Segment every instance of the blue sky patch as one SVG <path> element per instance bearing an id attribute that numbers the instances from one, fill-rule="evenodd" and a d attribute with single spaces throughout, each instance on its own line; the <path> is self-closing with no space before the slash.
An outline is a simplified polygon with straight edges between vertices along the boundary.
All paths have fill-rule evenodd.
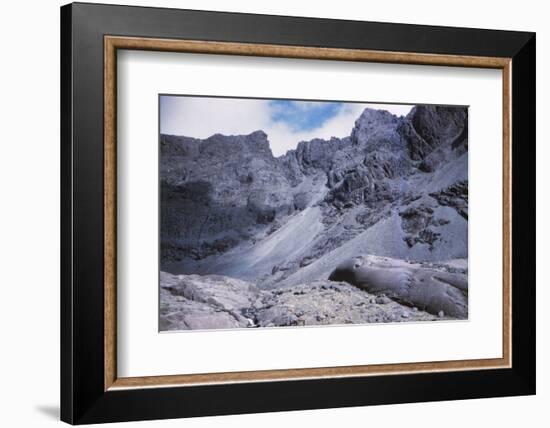
<path id="1" fill-rule="evenodd" d="M 293 132 L 305 131 L 309 131 L 320 127 L 328 120 L 337 115 L 343 107 L 343 103 L 333 102 L 320 102 L 298 101 L 274 100 L 269 102 L 271 114 L 271 119 L 275 122 L 284 122 Z"/>

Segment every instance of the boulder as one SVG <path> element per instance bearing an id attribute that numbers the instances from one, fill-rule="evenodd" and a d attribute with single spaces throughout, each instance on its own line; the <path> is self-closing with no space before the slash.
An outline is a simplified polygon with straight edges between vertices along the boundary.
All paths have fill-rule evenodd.
<path id="1" fill-rule="evenodd" d="M 332 272 L 329 279 L 333 281 L 345 281 L 373 294 L 382 294 L 404 305 L 419 308 L 436 315 L 442 311 L 453 318 L 464 319 L 468 318 L 468 288 L 467 275 L 462 273 L 451 273 L 442 268 L 438 269 L 385 257 L 369 256 L 359 256 L 345 261 Z"/>

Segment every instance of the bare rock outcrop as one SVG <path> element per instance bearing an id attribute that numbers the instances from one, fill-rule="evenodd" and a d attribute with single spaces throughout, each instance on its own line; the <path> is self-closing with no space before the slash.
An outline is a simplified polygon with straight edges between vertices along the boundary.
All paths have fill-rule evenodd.
<path id="1" fill-rule="evenodd" d="M 329 325 L 417 321 L 431 321 L 442 318 L 415 308 L 404 306 L 384 296 L 377 296 L 347 283 L 324 280 L 271 290 L 260 290 L 251 283 L 219 275 L 173 275 L 163 272 L 160 277 L 161 297 L 160 330 L 198 330 L 240 328 Z"/>
<path id="2" fill-rule="evenodd" d="M 264 132 L 258 131 L 246 136 L 225 136 L 217 134 L 204 140 L 166 135 L 161 135 L 161 256 L 163 262 L 178 261 L 186 258 L 197 260 L 226 252 L 241 242 L 266 232 L 275 220 L 294 211 L 295 199 L 286 169 L 271 153 L 267 136 Z"/>
<path id="3" fill-rule="evenodd" d="M 255 317 L 256 325 L 260 327 L 330 325 L 398 322 L 411 321 L 431 321 L 439 318 L 424 311 L 402 305 L 383 296 L 376 296 L 344 282 L 333 282 L 325 280 L 319 280 L 306 284 L 300 284 L 289 287 L 284 287 L 273 290 L 263 298 L 262 303 L 255 311 Z"/>
<path id="4" fill-rule="evenodd" d="M 160 280 L 160 330 L 167 330 L 240 328 L 250 326 L 253 322 L 243 314 L 259 297 L 261 292 L 254 286 L 246 282 L 236 279 L 215 275 L 208 276 L 190 275 L 175 276 L 161 271 Z"/>
<path id="5" fill-rule="evenodd" d="M 466 272 L 459 272 L 455 270 L 446 269 L 444 265 L 437 267 L 427 266 L 384 257 L 370 256 L 360 256 L 347 260 L 338 266 L 328 278 L 333 281 L 345 281 L 371 293 L 384 295 L 402 304 L 419 308 L 433 314 L 438 314 L 442 312 L 454 318 L 463 319 L 468 318 L 468 285 Z"/>

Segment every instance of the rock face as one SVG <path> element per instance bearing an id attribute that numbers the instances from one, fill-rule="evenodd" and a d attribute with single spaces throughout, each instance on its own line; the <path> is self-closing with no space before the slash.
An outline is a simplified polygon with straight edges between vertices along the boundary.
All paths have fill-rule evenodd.
<path id="1" fill-rule="evenodd" d="M 191 330 L 268 327 L 301 326 L 417 321 L 432 321 L 440 318 L 426 312 L 405 307 L 387 298 L 376 297 L 349 284 L 325 280 L 272 290 L 261 290 L 249 283 L 231 278 L 215 275 L 182 275 L 176 276 L 161 272 L 161 297 L 160 330 Z"/>
<path id="2" fill-rule="evenodd" d="M 468 257 L 468 116 L 466 107 L 415 106 L 406 117 L 398 117 L 382 110 L 366 109 L 357 120 L 348 137 L 299 142 L 296 148 L 279 157 L 272 156 L 267 135 L 262 131 L 240 136 L 214 135 L 204 140 L 161 134 L 160 190 L 161 198 L 161 269 L 172 274 L 185 274 L 186 282 L 214 281 L 215 275 L 222 275 L 226 281 L 242 281 L 239 293 L 249 296 L 250 291 L 243 291 L 250 283 L 263 292 L 305 286 L 314 297 L 321 293 L 319 281 L 326 282 L 331 274 L 340 281 L 349 281 L 334 273 L 337 266 L 347 266 L 358 256 L 379 256 L 405 263 L 405 267 L 380 262 L 395 281 L 386 291 L 354 277 L 348 280 L 357 287 L 340 284 L 343 289 L 364 293 L 385 294 L 395 305 L 418 305 L 434 315 L 441 311 L 454 318 L 467 318 L 467 270 L 461 271 L 464 287 L 449 282 L 445 269 L 432 272 L 422 267 Z M 208 299 L 192 298 L 163 288 L 169 307 L 179 298 L 196 316 L 181 319 L 181 312 L 166 308 L 165 327 L 187 325 L 243 326 L 251 322 L 255 325 L 294 323 L 294 317 L 284 314 L 285 300 L 278 298 L 279 309 L 266 309 L 261 315 L 241 312 L 253 298 L 231 312 L 214 310 Z M 342 323 L 352 315 L 334 318 Z M 312 312 L 307 323 L 320 314 Z M 379 315 L 364 319 L 385 318 Z M 223 287 L 212 287 L 220 292 Z"/>
<path id="3" fill-rule="evenodd" d="M 203 141 L 185 137 L 161 136 L 161 235 L 163 260 L 179 260 L 187 258 L 198 260 L 227 251 L 243 240 L 250 240 L 259 232 L 265 232 L 277 218 L 288 215 L 294 210 L 295 196 L 283 165 L 272 155 L 266 134 L 260 131 L 246 136 L 229 136 L 215 135 Z"/>

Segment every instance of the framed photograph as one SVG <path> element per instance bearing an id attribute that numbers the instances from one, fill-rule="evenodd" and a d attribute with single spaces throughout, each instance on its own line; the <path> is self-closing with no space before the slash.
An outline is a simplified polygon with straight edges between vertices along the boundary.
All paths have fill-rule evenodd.
<path id="1" fill-rule="evenodd" d="M 535 37 L 533 33 L 75 3 L 61 7 L 61 190 L 62 194 L 61 373 L 61 420 L 75 424 L 535 394 Z"/>

